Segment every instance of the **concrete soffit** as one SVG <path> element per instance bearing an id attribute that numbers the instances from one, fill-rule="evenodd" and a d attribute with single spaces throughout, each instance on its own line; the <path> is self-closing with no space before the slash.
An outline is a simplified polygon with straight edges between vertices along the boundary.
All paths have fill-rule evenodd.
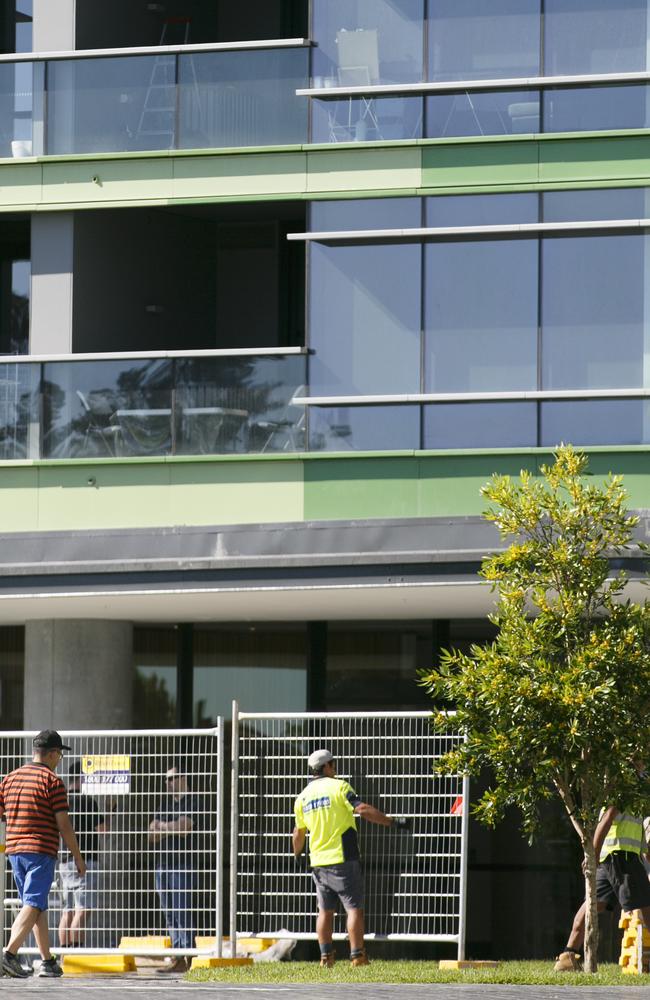
<path id="1" fill-rule="evenodd" d="M 482 556 L 502 546 L 493 526 L 477 517 L 460 517 L 199 528 L 120 530 L 4 535 L 0 549 L 0 623 L 15 623 L 42 618 L 100 618 L 149 622 L 252 620 L 390 619 L 484 617 L 494 606 L 494 595 L 477 574 Z M 644 600 L 645 561 L 633 551 L 612 566 L 624 565 L 630 577 L 629 598 Z M 650 513 L 643 513 L 637 534 L 644 539 L 650 534 Z"/>

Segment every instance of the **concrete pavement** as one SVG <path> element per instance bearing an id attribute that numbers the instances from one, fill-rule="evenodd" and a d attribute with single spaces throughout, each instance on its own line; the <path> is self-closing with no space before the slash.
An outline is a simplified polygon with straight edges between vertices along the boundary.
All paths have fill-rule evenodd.
<path id="1" fill-rule="evenodd" d="M 113 977 L 86 979 L 65 977 L 59 980 L 39 979 L 20 981 L 7 978 L 0 979 L 0 1000 L 32 1000 L 49 996 L 61 1000 L 117 1000 L 120 995 L 137 1000 L 188 1000 L 192 994 L 199 1000 L 210 998 L 217 1000 L 451 1000 L 583 1000 L 650 1000 L 650 986 L 590 987 L 523 986 L 518 985 L 500 986 L 453 984 L 410 985 L 398 984 L 369 984 L 354 986 L 343 984 L 318 986 L 312 985 L 264 985 L 200 984 L 184 982 L 181 977 L 163 980 L 139 976 L 135 978 Z"/>

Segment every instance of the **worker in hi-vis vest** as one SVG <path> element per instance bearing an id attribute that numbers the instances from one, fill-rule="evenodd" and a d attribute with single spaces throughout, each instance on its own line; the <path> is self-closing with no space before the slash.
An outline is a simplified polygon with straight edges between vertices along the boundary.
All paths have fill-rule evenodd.
<path id="1" fill-rule="evenodd" d="M 649 853 L 642 819 L 621 811 L 614 805 L 602 811 L 594 837 L 594 849 L 599 862 L 596 875 L 597 905 L 598 912 L 614 909 L 617 904 L 625 911 L 641 909 L 645 926 L 650 926 L 650 882 L 641 857 Z M 566 948 L 558 957 L 553 971 L 579 971 L 581 966 L 581 948 L 584 940 L 586 903 L 583 903 L 576 914 Z"/>
<path id="2" fill-rule="evenodd" d="M 295 824 L 292 836 L 293 852 L 297 858 L 304 849 L 308 830 L 310 861 L 318 902 L 317 933 L 321 955 L 320 966 L 331 969 L 335 961 L 333 946 L 333 927 L 334 913 L 340 900 L 346 911 L 352 967 L 369 964 L 364 945 L 365 924 L 363 907 L 364 883 L 359 857 L 355 815 L 376 824 L 406 830 L 411 822 L 405 817 L 391 817 L 363 801 L 346 781 L 336 778 L 336 767 L 332 753 L 324 748 L 311 754 L 307 762 L 313 778 L 297 797 L 294 804 Z"/>

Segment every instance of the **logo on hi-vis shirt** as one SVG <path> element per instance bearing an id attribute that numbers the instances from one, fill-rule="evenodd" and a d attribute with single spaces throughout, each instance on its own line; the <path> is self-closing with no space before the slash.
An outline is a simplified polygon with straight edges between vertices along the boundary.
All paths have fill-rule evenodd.
<path id="1" fill-rule="evenodd" d="M 303 813 L 308 813 L 318 809 L 325 809 L 330 807 L 331 803 L 329 796 L 323 796 L 323 797 L 305 802 L 303 805 Z"/>
<path id="2" fill-rule="evenodd" d="M 105 754 L 101 755 L 89 755 L 82 757 L 82 782 L 81 793 L 88 795 L 127 795 L 130 791 L 131 774 L 130 765 L 130 756 L 122 754 Z"/>

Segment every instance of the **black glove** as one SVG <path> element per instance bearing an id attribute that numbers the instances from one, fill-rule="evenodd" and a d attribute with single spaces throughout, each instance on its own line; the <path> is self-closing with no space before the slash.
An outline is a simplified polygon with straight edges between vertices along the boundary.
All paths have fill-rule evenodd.
<path id="1" fill-rule="evenodd" d="M 411 827 L 411 822 L 410 818 L 406 817 L 392 817 L 392 826 L 397 829 L 404 830 L 409 830 Z"/>

